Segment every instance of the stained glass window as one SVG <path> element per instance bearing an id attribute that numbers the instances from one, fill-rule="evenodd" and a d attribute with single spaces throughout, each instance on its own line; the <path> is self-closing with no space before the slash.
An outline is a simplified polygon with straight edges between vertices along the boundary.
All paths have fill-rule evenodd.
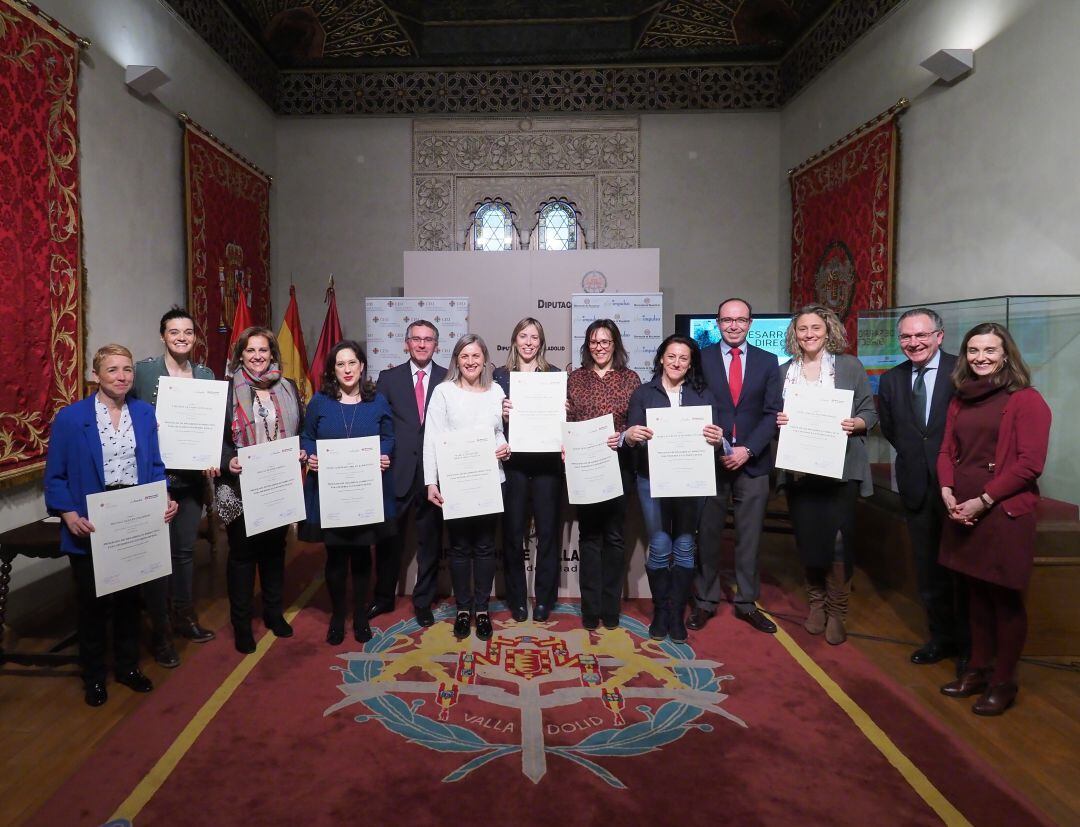
<path id="1" fill-rule="evenodd" d="M 578 235 L 579 231 L 578 215 L 574 205 L 560 198 L 552 200 L 540 208 L 536 229 L 536 248 L 542 250 L 560 251 L 577 249 L 579 245 Z"/>
<path id="2" fill-rule="evenodd" d="M 503 203 L 492 201 L 484 204 L 476 210 L 473 228 L 473 249 L 480 251 L 503 251 L 512 249 L 512 241 L 513 223 L 510 209 Z"/>

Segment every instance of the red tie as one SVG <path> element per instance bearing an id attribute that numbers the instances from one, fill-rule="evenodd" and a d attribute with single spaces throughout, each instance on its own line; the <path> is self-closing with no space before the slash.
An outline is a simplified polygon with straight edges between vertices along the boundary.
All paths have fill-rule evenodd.
<path id="1" fill-rule="evenodd" d="M 423 369 L 417 370 L 417 376 L 415 388 L 415 395 L 420 423 L 423 424 L 425 415 L 425 396 L 423 380 L 425 373 Z"/>
<path id="2" fill-rule="evenodd" d="M 738 404 L 741 392 L 742 385 L 743 373 L 740 348 L 734 346 L 731 350 L 731 361 L 729 371 L 728 380 L 731 397 L 734 405 Z"/>

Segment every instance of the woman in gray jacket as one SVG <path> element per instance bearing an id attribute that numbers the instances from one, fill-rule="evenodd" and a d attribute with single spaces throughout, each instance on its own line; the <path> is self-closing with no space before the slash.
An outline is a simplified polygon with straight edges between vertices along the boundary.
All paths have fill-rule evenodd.
<path id="1" fill-rule="evenodd" d="M 811 386 L 854 391 L 850 415 L 839 424 L 848 437 L 842 479 L 803 473 L 785 472 L 783 480 L 798 551 L 806 571 L 809 614 L 804 626 L 810 634 L 824 634 L 831 645 L 846 641 L 845 625 L 854 559 L 855 504 L 858 495 L 869 496 L 873 490 L 865 435 L 878 421 L 871 390 L 863 365 L 856 357 L 846 354 L 847 340 L 843 325 L 833 310 L 814 304 L 801 308 L 788 326 L 784 348 L 793 358 L 779 367 L 785 400 L 791 388 Z M 779 412 L 776 423 L 782 428 L 788 422 L 787 413 Z"/>

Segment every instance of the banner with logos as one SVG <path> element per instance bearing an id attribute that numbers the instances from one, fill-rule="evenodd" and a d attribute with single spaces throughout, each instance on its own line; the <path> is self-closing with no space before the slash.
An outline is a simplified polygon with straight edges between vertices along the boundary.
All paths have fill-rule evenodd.
<path id="1" fill-rule="evenodd" d="M 405 335 L 409 324 L 421 318 L 435 325 L 440 337 L 434 360 L 446 367 L 456 340 L 469 331 L 469 298 L 458 296 L 453 297 L 369 297 L 365 300 L 366 332 L 366 344 L 369 363 L 368 372 L 371 379 L 376 381 L 380 371 L 400 364 L 408 358 L 405 349 Z"/>
<path id="2" fill-rule="evenodd" d="M 653 363 L 657 349 L 663 339 L 663 311 L 662 294 L 658 292 L 642 293 L 578 294 L 572 295 L 572 352 L 574 369 L 580 366 L 580 351 L 588 325 L 597 319 L 607 318 L 613 320 L 618 327 L 629 358 L 628 367 L 636 371 L 644 382 L 649 381 L 653 374 Z"/>

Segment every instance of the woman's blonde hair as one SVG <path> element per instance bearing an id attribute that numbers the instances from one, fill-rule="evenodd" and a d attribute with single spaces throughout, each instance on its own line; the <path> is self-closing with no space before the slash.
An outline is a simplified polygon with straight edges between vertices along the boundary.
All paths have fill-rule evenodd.
<path id="1" fill-rule="evenodd" d="M 101 364 L 106 357 L 113 356 L 122 356 L 134 363 L 133 354 L 128 348 L 120 344 L 110 343 L 99 348 L 95 353 L 92 360 L 92 368 L 94 373 L 98 373 Z"/>
<path id="2" fill-rule="evenodd" d="M 471 344 L 476 344 L 480 347 L 484 360 L 484 366 L 481 372 L 479 383 L 483 390 L 489 389 L 492 383 L 493 368 L 490 362 L 488 349 L 483 339 L 478 334 L 468 333 L 458 339 L 453 349 L 449 367 L 444 381 L 458 383 L 461 378 L 461 373 L 458 364 L 458 356 L 464 348 Z"/>
<path id="3" fill-rule="evenodd" d="M 796 327 L 801 317 L 812 314 L 817 315 L 824 321 L 826 329 L 826 340 L 825 349 L 832 354 L 844 353 L 848 347 L 848 341 L 844 326 L 835 312 L 821 304 L 808 304 L 801 308 L 793 317 L 787 328 L 784 345 L 785 352 L 794 357 L 800 357 L 802 353 L 796 334 Z"/>
<path id="4" fill-rule="evenodd" d="M 511 371 L 519 371 L 521 359 L 516 344 L 516 337 L 522 330 L 531 325 L 535 327 L 539 336 L 540 344 L 535 360 L 537 371 L 548 371 L 550 366 L 546 358 L 546 336 L 542 325 L 537 319 L 530 317 L 525 317 L 518 322 L 514 328 L 510 340 L 510 345 L 506 368 Z"/>

